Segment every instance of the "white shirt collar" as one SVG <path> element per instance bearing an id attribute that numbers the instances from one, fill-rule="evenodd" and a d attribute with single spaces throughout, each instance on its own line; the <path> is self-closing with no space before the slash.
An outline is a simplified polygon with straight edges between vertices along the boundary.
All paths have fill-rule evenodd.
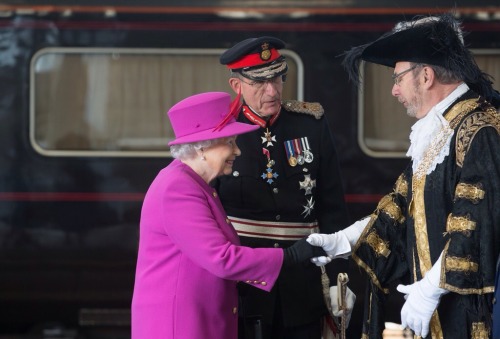
<path id="1" fill-rule="evenodd" d="M 443 100 L 430 109 L 426 116 L 418 120 L 412 127 L 412 131 L 410 135 L 410 147 L 406 155 L 412 158 L 413 163 L 412 166 L 415 173 L 426 152 L 431 145 L 431 143 L 442 129 L 448 129 L 449 125 L 443 115 L 447 108 L 461 96 L 469 90 L 469 87 L 464 83 L 462 83 Z M 427 174 L 433 171 L 437 164 L 441 163 L 449 153 L 449 143 L 453 134 L 448 135 L 448 140 L 437 156 L 434 158 L 433 162 L 429 168 Z"/>

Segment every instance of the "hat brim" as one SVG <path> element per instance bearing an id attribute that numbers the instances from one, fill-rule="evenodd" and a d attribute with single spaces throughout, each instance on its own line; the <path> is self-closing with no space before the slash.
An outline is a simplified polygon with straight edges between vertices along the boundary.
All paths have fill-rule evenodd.
<path id="1" fill-rule="evenodd" d="M 197 142 L 206 140 L 210 140 L 220 138 L 238 135 L 248 133 L 256 130 L 260 128 L 260 126 L 237 122 L 236 121 L 230 123 L 226 125 L 221 129 L 216 131 L 212 128 L 206 130 L 180 137 L 168 143 L 169 146 L 180 144 Z"/>

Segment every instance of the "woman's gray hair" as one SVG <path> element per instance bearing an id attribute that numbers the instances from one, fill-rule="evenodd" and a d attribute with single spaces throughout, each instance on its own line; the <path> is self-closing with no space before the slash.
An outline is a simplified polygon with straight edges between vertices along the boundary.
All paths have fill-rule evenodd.
<path id="1" fill-rule="evenodd" d="M 170 146 L 170 151 L 173 158 L 178 159 L 186 159 L 195 157 L 197 155 L 197 151 L 203 148 L 207 148 L 220 142 L 223 138 L 217 138 L 215 139 L 205 140 L 192 143 L 187 143 L 174 145 Z"/>

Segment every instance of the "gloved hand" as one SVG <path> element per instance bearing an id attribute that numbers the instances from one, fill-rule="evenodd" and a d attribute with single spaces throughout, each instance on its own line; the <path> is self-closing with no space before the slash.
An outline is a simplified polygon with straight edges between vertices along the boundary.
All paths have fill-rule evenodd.
<path id="1" fill-rule="evenodd" d="M 296 265 L 312 258 L 312 257 L 325 256 L 325 252 L 322 248 L 313 246 L 307 242 L 306 238 L 303 238 L 284 250 L 284 255 L 283 266 L 289 266 Z"/>
<path id="2" fill-rule="evenodd" d="M 332 261 L 332 257 L 330 256 L 321 256 L 319 257 L 315 257 L 311 258 L 311 262 L 317 266 L 320 267 L 325 265 L 331 262 Z"/>
<path id="3" fill-rule="evenodd" d="M 338 292 L 338 286 L 331 286 L 329 291 L 331 302 L 332 314 L 337 317 L 341 317 L 344 311 L 339 309 Z M 346 323 L 345 325 L 347 329 L 349 323 L 356 298 L 356 296 L 346 285 L 346 294 L 345 298 L 346 308 Z"/>
<path id="4" fill-rule="evenodd" d="M 312 245 L 322 247 L 328 255 L 328 257 L 323 257 L 313 258 L 311 261 L 318 266 L 322 266 L 327 264 L 333 259 L 338 257 L 347 258 L 351 253 L 351 248 L 355 245 L 364 229 L 368 223 L 370 219 L 369 217 L 357 221 L 350 226 L 342 230 L 332 234 L 312 234 L 308 236 L 307 241 Z"/>
<path id="5" fill-rule="evenodd" d="M 402 326 L 411 328 L 415 333 L 418 336 L 426 337 L 429 332 L 429 326 L 432 315 L 439 303 L 441 295 L 447 291 L 432 284 L 427 274 L 423 279 L 410 285 L 398 285 L 397 290 L 402 293 L 406 293 L 405 297 L 406 301 L 401 311 L 401 316 Z"/>
<path id="6" fill-rule="evenodd" d="M 348 240 L 345 236 L 342 231 L 331 234 L 323 234 L 315 233 L 308 236 L 307 240 L 311 245 L 318 246 L 322 247 L 323 249 L 330 258 L 334 258 L 343 254 L 350 253 L 351 247 Z M 321 260 L 326 261 L 325 258 Z"/>

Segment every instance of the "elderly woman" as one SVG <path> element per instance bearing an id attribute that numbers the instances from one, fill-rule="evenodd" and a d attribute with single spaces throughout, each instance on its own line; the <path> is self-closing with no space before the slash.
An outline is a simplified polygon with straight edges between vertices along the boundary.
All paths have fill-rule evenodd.
<path id="1" fill-rule="evenodd" d="M 233 162 L 240 153 L 235 136 L 255 130 L 258 126 L 236 122 L 232 115 L 238 108 L 230 111 L 230 95 L 222 92 L 210 92 L 191 96 L 172 107 L 168 113 L 176 138 L 170 143 L 172 156 L 176 159 L 159 173 L 149 188 L 143 204 L 140 226 L 140 236 L 135 285 L 132 306 L 132 338 L 137 339 L 183 339 L 218 338 L 229 339 L 237 337 L 237 282 L 245 283 L 266 291 L 272 288 L 283 265 L 303 264 L 315 255 L 316 249 L 304 240 L 285 250 L 278 248 L 260 248 L 256 249 L 240 246 L 237 234 L 228 220 L 217 194 L 209 184 L 217 176 L 231 173 Z"/>

